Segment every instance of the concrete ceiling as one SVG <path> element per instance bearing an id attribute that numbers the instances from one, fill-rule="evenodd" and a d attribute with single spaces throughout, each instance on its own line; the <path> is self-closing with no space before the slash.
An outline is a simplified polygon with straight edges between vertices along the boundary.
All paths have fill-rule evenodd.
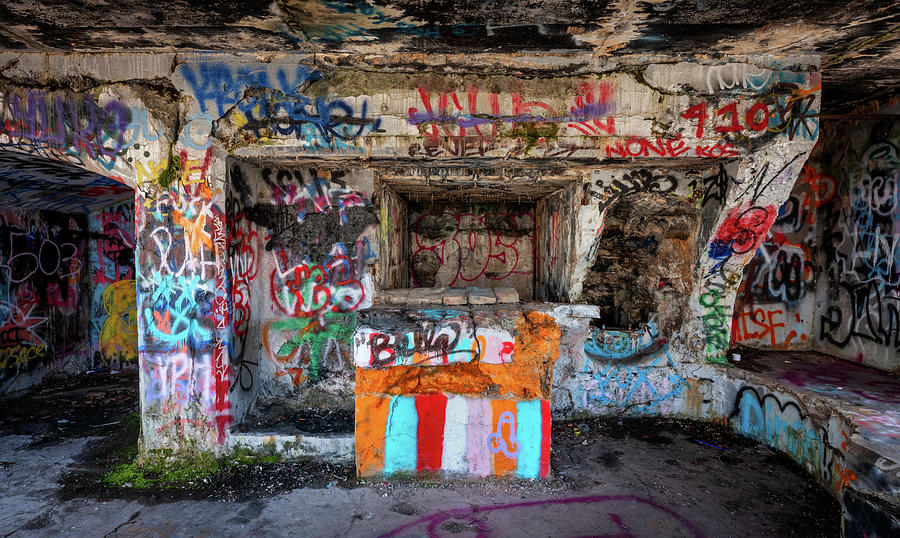
<path id="1" fill-rule="evenodd" d="M 884 100 L 896 94 L 900 75 L 900 3 L 890 0 L 827 0 L 817 1 L 763 0 L 492 0 L 217 0 L 159 0 L 153 3 L 135 0 L 20 0 L 0 4 L 0 49 L 52 51 L 193 50 L 394 52 L 513 52 L 582 50 L 605 56 L 648 53 L 671 53 L 714 57 L 733 54 L 821 54 L 823 67 L 823 110 L 825 114 L 845 112 L 874 99 Z"/>
<path id="2" fill-rule="evenodd" d="M 0 207 L 33 210 L 49 210 L 70 213 L 88 213 L 121 202 L 134 199 L 134 190 L 114 180 L 68 164 L 48 160 L 35 155 L 28 155 L 16 152 L 0 151 Z"/>

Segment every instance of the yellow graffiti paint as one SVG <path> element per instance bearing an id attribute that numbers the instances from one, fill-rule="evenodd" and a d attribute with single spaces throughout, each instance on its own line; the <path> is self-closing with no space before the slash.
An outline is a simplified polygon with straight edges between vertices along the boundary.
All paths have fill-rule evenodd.
<path id="1" fill-rule="evenodd" d="M 0 372 L 8 368 L 11 369 L 19 367 L 27 367 L 31 362 L 43 360 L 46 355 L 46 346 L 42 344 L 37 345 L 16 345 L 0 349 Z"/>
<path id="2" fill-rule="evenodd" d="M 248 120 L 245 115 L 240 112 L 236 111 L 233 116 L 232 123 L 239 129 L 244 127 L 248 122 Z"/>
<path id="3" fill-rule="evenodd" d="M 157 163 L 151 160 L 148 160 L 143 163 L 138 161 L 134 162 L 135 169 L 137 174 L 137 184 L 142 185 L 148 183 L 155 183 L 156 179 L 165 168 L 165 163 Z M 143 167 L 146 163 L 147 168 Z"/>
<path id="4" fill-rule="evenodd" d="M 107 363 L 115 359 L 124 362 L 137 362 L 137 320 L 136 297 L 136 283 L 134 279 L 118 281 L 110 285 L 104 292 L 102 296 L 103 304 L 108 316 L 101 329 L 99 340 L 100 354 Z"/>

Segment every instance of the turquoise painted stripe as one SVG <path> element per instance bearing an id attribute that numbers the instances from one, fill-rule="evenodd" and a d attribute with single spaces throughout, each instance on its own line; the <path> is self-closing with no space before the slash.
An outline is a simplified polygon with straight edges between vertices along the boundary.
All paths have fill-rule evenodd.
<path id="1" fill-rule="evenodd" d="M 520 478 L 538 478 L 540 470 L 541 440 L 541 401 L 537 399 L 528 401 L 521 401 L 516 404 L 517 418 L 516 434 L 518 438 L 519 448 L 517 463 L 516 476 Z"/>
<path id="2" fill-rule="evenodd" d="M 386 427 L 385 456 L 384 473 L 388 475 L 399 472 L 415 472 L 417 460 L 417 416 L 414 397 L 400 396 L 395 396 L 391 400 Z"/>

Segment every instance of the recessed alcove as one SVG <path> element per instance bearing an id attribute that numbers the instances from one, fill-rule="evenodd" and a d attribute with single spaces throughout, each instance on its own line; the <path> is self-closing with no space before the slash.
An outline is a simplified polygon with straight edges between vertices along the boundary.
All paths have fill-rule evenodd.
<path id="1" fill-rule="evenodd" d="M 484 170 L 476 168 L 423 168 L 377 171 L 375 175 L 375 200 L 381 220 L 380 253 L 376 271 L 377 288 L 381 290 L 432 288 L 513 288 L 521 301 L 566 302 L 568 289 L 564 284 L 573 240 L 572 231 L 581 183 L 575 175 L 533 170 Z"/>

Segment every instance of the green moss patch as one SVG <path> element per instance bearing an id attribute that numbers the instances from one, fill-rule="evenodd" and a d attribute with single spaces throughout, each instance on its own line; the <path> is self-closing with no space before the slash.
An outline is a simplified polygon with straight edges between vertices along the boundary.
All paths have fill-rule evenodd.
<path id="1" fill-rule="evenodd" d="M 170 153 L 166 168 L 162 171 L 157 179 L 158 184 L 165 189 L 167 189 L 180 178 L 182 170 L 181 169 L 181 161 L 179 157 Z"/>
<path id="2" fill-rule="evenodd" d="M 194 484 L 199 481 L 216 473 L 223 464 L 211 456 L 205 455 L 174 459 L 168 454 L 162 452 L 145 459 L 119 465 L 112 471 L 104 476 L 103 482 L 110 486 L 141 489 L 157 488 L 168 489 Z"/>
<path id="3" fill-rule="evenodd" d="M 149 457 L 118 465 L 115 469 L 105 475 L 102 480 L 105 485 L 119 488 L 132 488 L 141 490 L 154 489 L 164 490 L 194 486 L 217 474 L 228 474 L 238 469 L 253 465 L 279 463 L 282 457 L 276 454 L 260 455 L 247 450 L 238 450 L 225 458 L 217 459 L 210 455 L 203 455 L 173 457 L 170 451 L 156 451 Z"/>
<path id="4" fill-rule="evenodd" d="M 525 149 L 526 153 L 534 147 L 541 139 L 550 140 L 557 138 L 559 126 L 554 123 L 518 123 L 513 128 L 509 134 L 522 140 L 525 144 Z"/>

